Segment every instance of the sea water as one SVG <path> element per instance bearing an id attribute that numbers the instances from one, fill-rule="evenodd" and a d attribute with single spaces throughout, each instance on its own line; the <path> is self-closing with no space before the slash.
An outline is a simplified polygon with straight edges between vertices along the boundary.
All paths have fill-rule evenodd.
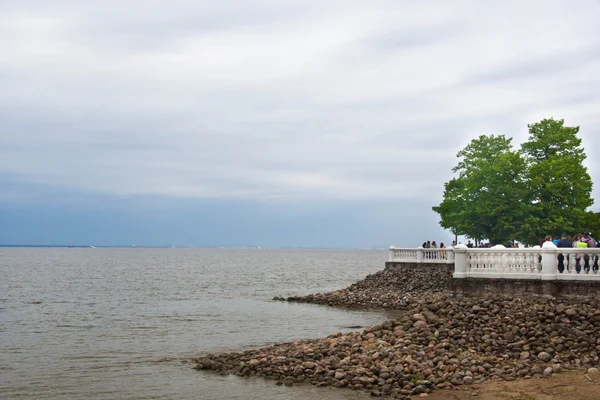
<path id="1" fill-rule="evenodd" d="M 325 250 L 201 249 L 64 249 L 0 248 L 0 398 L 37 399 L 328 399 L 367 399 L 368 393 L 332 388 L 317 388 L 307 384 L 292 387 L 276 386 L 274 381 L 219 375 L 193 369 L 192 358 L 210 353 L 242 350 L 295 339 L 324 337 L 334 332 L 359 330 L 350 326 L 370 326 L 394 317 L 391 311 L 350 310 L 326 306 L 272 301 L 273 296 L 292 296 L 341 289 L 383 268 L 387 253 L 383 251 Z"/>

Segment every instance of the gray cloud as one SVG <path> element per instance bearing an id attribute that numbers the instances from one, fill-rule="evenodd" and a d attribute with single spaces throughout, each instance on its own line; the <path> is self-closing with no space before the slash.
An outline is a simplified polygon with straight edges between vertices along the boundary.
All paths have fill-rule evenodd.
<path id="1" fill-rule="evenodd" d="M 595 45 L 572 49 L 559 53 L 546 54 L 541 56 L 532 58 L 516 59 L 511 63 L 499 66 L 488 71 L 475 73 L 469 76 L 465 80 L 466 84 L 506 83 L 513 81 L 521 81 L 527 79 L 547 79 L 553 76 L 564 74 L 576 71 L 583 66 L 593 64 L 600 65 L 600 43 Z"/>
<path id="2" fill-rule="evenodd" d="M 481 133 L 505 133 L 523 141 L 527 123 L 552 116 L 581 126 L 586 143 L 594 144 L 596 114 L 600 106 L 597 77 L 600 72 L 598 22 L 600 10 L 593 1 L 583 2 L 575 9 L 564 2 L 506 2 L 490 5 L 474 1 L 418 3 L 385 1 L 365 2 L 246 1 L 219 3 L 183 1 L 81 2 L 63 0 L 26 6 L 15 1 L 0 12 L 0 86 L 0 173 L 31 184 L 55 186 L 115 196 L 158 196 L 210 198 L 244 198 L 268 201 L 286 199 L 343 200 L 420 198 L 435 203 L 455 161 L 455 152 Z M 590 158 L 589 168 L 594 180 L 600 176 L 599 163 Z M 18 187 L 10 186 L 11 196 L 18 198 Z"/>

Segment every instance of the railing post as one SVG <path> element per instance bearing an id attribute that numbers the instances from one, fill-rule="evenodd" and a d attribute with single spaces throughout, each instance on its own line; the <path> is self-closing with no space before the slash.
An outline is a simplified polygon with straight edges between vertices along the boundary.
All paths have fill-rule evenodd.
<path id="1" fill-rule="evenodd" d="M 447 263 L 453 263 L 454 261 L 454 248 L 448 248 L 446 251 Z"/>
<path id="2" fill-rule="evenodd" d="M 423 261 L 423 254 L 424 250 L 423 247 L 418 247 L 417 252 L 417 263 L 422 263 Z"/>
<path id="3" fill-rule="evenodd" d="M 454 269 L 453 278 L 467 278 L 467 249 L 466 245 L 462 244 L 458 244 L 453 248 L 454 256 Z"/>
<path id="4" fill-rule="evenodd" d="M 389 248 L 389 252 L 388 261 L 390 262 L 394 261 L 394 252 L 395 248 L 394 246 L 390 246 Z"/>
<path id="5" fill-rule="evenodd" d="M 541 262 L 542 266 L 541 275 L 541 280 L 557 280 L 557 247 L 553 242 L 548 241 L 543 244 L 541 250 L 541 255 L 542 259 Z"/>
<path id="6" fill-rule="evenodd" d="M 496 249 L 501 253 L 499 266 L 496 258 L 495 260 L 494 260 L 492 268 L 492 272 L 499 273 L 503 273 L 508 269 L 509 261 L 509 254 L 503 250 L 507 248 L 503 245 L 499 244 L 492 246 L 492 249 Z"/>

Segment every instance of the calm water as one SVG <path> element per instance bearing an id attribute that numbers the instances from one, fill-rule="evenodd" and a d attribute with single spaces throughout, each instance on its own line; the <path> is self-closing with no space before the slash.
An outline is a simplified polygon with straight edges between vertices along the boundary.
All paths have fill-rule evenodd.
<path id="1" fill-rule="evenodd" d="M 346 326 L 375 324 L 394 315 L 387 312 L 347 311 L 324 306 L 285 303 L 270 300 L 276 295 L 289 296 L 340 289 L 384 267 L 386 252 L 364 251 L 141 249 L 0 249 L 0 398 L 39 399 L 344 399 L 370 398 L 364 394 L 331 388 L 315 388 L 309 385 L 289 388 L 276 386 L 272 381 L 221 376 L 193 370 L 187 361 L 196 356 L 212 352 L 243 349 L 298 338 L 323 337 Z"/>

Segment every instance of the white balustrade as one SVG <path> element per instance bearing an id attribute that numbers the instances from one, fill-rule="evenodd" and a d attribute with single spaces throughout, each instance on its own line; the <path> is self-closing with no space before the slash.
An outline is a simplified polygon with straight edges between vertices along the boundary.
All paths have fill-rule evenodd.
<path id="1" fill-rule="evenodd" d="M 454 262 L 454 254 L 446 248 L 442 249 L 426 248 L 396 248 L 392 246 L 389 249 L 389 261 L 394 262 L 419 263 L 437 263 L 441 264 L 452 263 Z"/>
<path id="2" fill-rule="evenodd" d="M 454 278 L 471 278 L 523 279 L 540 280 L 569 280 L 600 281 L 600 274 L 598 270 L 600 254 L 600 248 L 558 248 L 549 242 L 544 244 L 544 248 L 505 248 L 498 246 L 491 248 L 467 248 L 463 245 L 459 245 L 454 248 L 437 249 L 425 248 L 401 248 L 389 247 L 389 261 L 404 263 L 446 264 L 455 264 Z"/>
<path id="3" fill-rule="evenodd" d="M 467 256 L 466 277 L 491 278 L 514 279 L 540 279 L 541 266 L 539 262 L 540 249 L 482 249 L 478 248 L 466 250 Z"/>

